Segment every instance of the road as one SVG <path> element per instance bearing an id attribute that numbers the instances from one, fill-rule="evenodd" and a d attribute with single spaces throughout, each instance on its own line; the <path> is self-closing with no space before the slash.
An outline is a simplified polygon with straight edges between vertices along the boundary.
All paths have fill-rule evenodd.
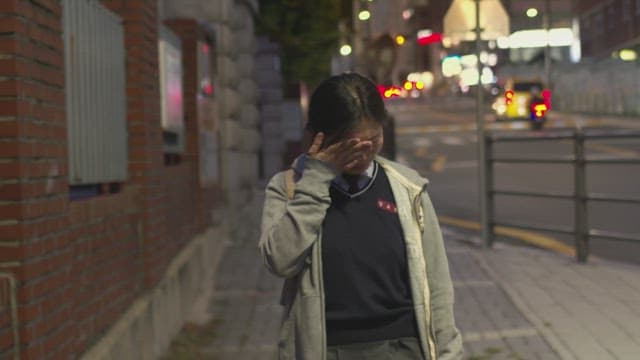
<path id="1" fill-rule="evenodd" d="M 398 160 L 407 163 L 430 180 L 429 191 L 441 221 L 468 228 L 477 227 L 479 220 L 478 194 L 477 139 L 475 128 L 475 102 L 469 98 L 449 98 L 432 101 L 402 99 L 388 102 L 387 107 L 396 119 L 396 139 L 398 146 Z M 496 189 L 574 194 L 573 166 L 568 164 L 522 164 L 500 163 L 495 165 L 494 181 Z M 572 228 L 574 224 L 573 201 L 497 195 L 495 203 L 496 221 L 541 224 L 546 226 Z M 614 194 L 618 196 L 640 198 L 640 165 L 587 165 L 587 188 L 589 192 Z M 640 204 L 618 204 L 590 202 L 588 206 L 589 228 L 640 235 Z M 572 155 L 573 144 L 568 140 L 524 143 L 502 143 L 494 145 L 495 156 L 525 156 L 546 158 Z M 573 236 L 547 232 L 519 232 L 513 236 L 515 229 L 506 228 L 501 233 L 511 236 L 497 236 L 496 240 L 546 247 L 569 254 L 574 242 Z M 592 237 L 589 243 L 591 256 L 640 264 L 640 244 Z M 625 157 L 640 156 L 640 139 L 587 141 L 586 152 L 588 157 L 612 156 Z M 580 126 L 585 128 L 616 129 L 620 124 L 613 125 L 605 120 L 581 116 L 576 122 L 573 116 L 552 117 L 542 133 L 552 132 L 568 126 Z M 526 122 L 496 123 L 488 122 L 494 132 L 517 131 L 523 133 L 528 131 Z"/>

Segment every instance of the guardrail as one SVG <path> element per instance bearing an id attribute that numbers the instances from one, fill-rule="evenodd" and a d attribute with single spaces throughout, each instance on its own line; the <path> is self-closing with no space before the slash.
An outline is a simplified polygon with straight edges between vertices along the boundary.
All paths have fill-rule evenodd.
<path id="1" fill-rule="evenodd" d="M 0 354 L 0 358 L 5 359 L 9 359 L 9 354 L 16 360 L 20 359 L 20 344 L 18 326 L 17 299 L 16 279 L 12 273 L 0 272 L 0 318 L 9 320 L 10 324 L 10 334 L 8 331 L 3 333 L 3 343 L 10 341 L 13 345 L 12 355 L 10 349 L 8 353 Z M 8 338 L 12 338 L 12 340 L 8 340 Z"/>
<path id="2" fill-rule="evenodd" d="M 615 232 L 589 228 L 587 203 L 590 201 L 620 203 L 640 204 L 640 198 L 628 197 L 603 193 L 588 193 L 586 183 L 586 164 L 640 164 L 640 157 L 609 157 L 589 158 L 585 157 L 585 140 L 590 139 L 609 139 L 632 138 L 640 140 L 640 131 L 632 130 L 597 130 L 587 131 L 575 130 L 546 133 L 540 132 L 514 133 L 497 133 L 493 132 L 485 134 L 486 155 L 485 190 L 488 200 L 487 206 L 488 234 L 486 241 L 487 246 L 492 246 L 494 239 L 493 226 L 506 226 L 529 230 L 539 230 L 574 235 L 577 262 L 586 262 L 589 255 L 589 239 L 594 238 L 600 238 L 623 241 L 636 242 L 640 245 L 640 235 Z M 550 192 L 508 191 L 495 189 L 493 184 L 494 172 L 493 166 L 495 163 L 574 164 L 574 190 L 573 194 Z M 503 195 L 572 200 L 574 201 L 574 228 L 512 222 L 496 222 L 494 218 L 494 195 Z M 570 156 L 551 158 L 513 157 L 494 157 L 493 150 L 493 144 L 497 142 L 513 142 L 546 141 L 551 140 L 568 140 L 573 141 L 574 154 Z"/>

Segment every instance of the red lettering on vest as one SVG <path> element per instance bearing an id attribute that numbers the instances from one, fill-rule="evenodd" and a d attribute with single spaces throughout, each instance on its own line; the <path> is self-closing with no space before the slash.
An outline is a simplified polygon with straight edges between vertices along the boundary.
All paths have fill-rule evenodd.
<path id="1" fill-rule="evenodd" d="M 377 204 L 378 208 L 394 214 L 397 213 L 397 209 L 396 205 L 392 202 L 387 201 L 382 199 L 378 199 Z"/>

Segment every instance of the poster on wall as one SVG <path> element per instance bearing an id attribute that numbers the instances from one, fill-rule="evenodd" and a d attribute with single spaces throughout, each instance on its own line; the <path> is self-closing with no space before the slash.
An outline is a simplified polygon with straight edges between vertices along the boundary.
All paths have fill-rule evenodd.
<path id="1" fill-rule="evenodd" d="M 202 186 L 213 185 L 219 183 L 219 168 L 220 164 L 219 157 L 219 143 L 218 138 L 219 134 L 217 116 L 217 103 L 214 86 L 214 69 L 212 60 L 214 55 L 212 53 L 213 47 L 209 42 L 198 41 L 197 46 L 198 72 L 198 87 L 197 91 L 200 152 L 200 181 Z"/>
<path id="2" fill-rule="evenodd" d="M 160 27 L 159 52 L 160 82 L 161 102 L 161 121 L 164 133 L 165 142 L 164 146 L 165 152 L 175 153 L 184 151 L 184 123 L 183 90 L 182 53 L 180 41 L 178 37 L 165 27 Z"/>

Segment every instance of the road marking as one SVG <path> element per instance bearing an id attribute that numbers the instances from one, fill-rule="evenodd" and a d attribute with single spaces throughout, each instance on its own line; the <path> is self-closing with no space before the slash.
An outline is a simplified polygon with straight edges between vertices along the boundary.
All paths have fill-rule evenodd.
<path id="1" fill-rule="evenodd" d="M 432 171 L 438 173 L 443 172 L 446 161 L 446 156 L 444 155 L 438 155 L 434 161 L 432 162 L 431 167 Z"/>
<path id="2" fill-rule="evenodd" d="M 640 156 L 640 153 L 633 150 L 617 148 L 617 147 L 610 145 L 600 144 L 586 143 L 586 147 L 601 151 L 607 153 L 620 156 L 627 157 L 631 157 Z"/>
<path id="3" fill-rule="evenodd" d="M 489 280 L 468 280 L 464 281 L 454 281 L 452 282 L 454 287 L 494 287 L 498 285 L 494 282 Z M 451 251 L 447 251 L 448 254 Z"/>
<path id="4" fill-rule="evenodd" d="M 518 337 L 526 337 L 541 336 L 535 328 L 531 327 L 525 327 L 527 328 L 522 328 L 502 329 L 494 331 L 470 332 L 463 332 L 462 335 L 465 342 L 493 340 L 497 340 L 502 339 Z"/>
<path id="5" fill-rule="evenodd" d="M 468 160 L 470 161 L 465 161 L 447 162 L 444 167 L 445 170 L 452 169 L 458 169 L 475 168 L 479 165 L 477 160 Z"/>
<path id="6" fill-rule="evenodd" d="M 443 136 L 441 140 L 441 143 L 451 146 L 457 146 L 464 145 L 465 142 L 459 137 L 455 136 Z"/>
<path id="7" fill-rule="evenodd" d="M 414 156 L 415 156 L 419 158 L 426 158 L 428 154 L 428 147 L 416 147 L 414 151 Z"/>
<path id="8" fill-rule="evenodd" d="M 423 137 L 419 137 L 421 138 L 415 138 L 413 142 L 414 146 L 419 147 L 426 147 L 431 146 L 432 142 L 429 138 Z"/>
<path id="9" fill-rule="evenodd" d="M 494 226 L 494 232 L 496 235 L 505 236 L 519 240 L 532 245 L 572 257 L 575 257 L 575 249 L 551 237 L 537 233 L 529 231 L 513 228 L 501 226 Z M 477 222 L 446 216 L 438 216 L 440 223 L 459 227 L 471 230 L 481 230 L 481 225 Z"/>

